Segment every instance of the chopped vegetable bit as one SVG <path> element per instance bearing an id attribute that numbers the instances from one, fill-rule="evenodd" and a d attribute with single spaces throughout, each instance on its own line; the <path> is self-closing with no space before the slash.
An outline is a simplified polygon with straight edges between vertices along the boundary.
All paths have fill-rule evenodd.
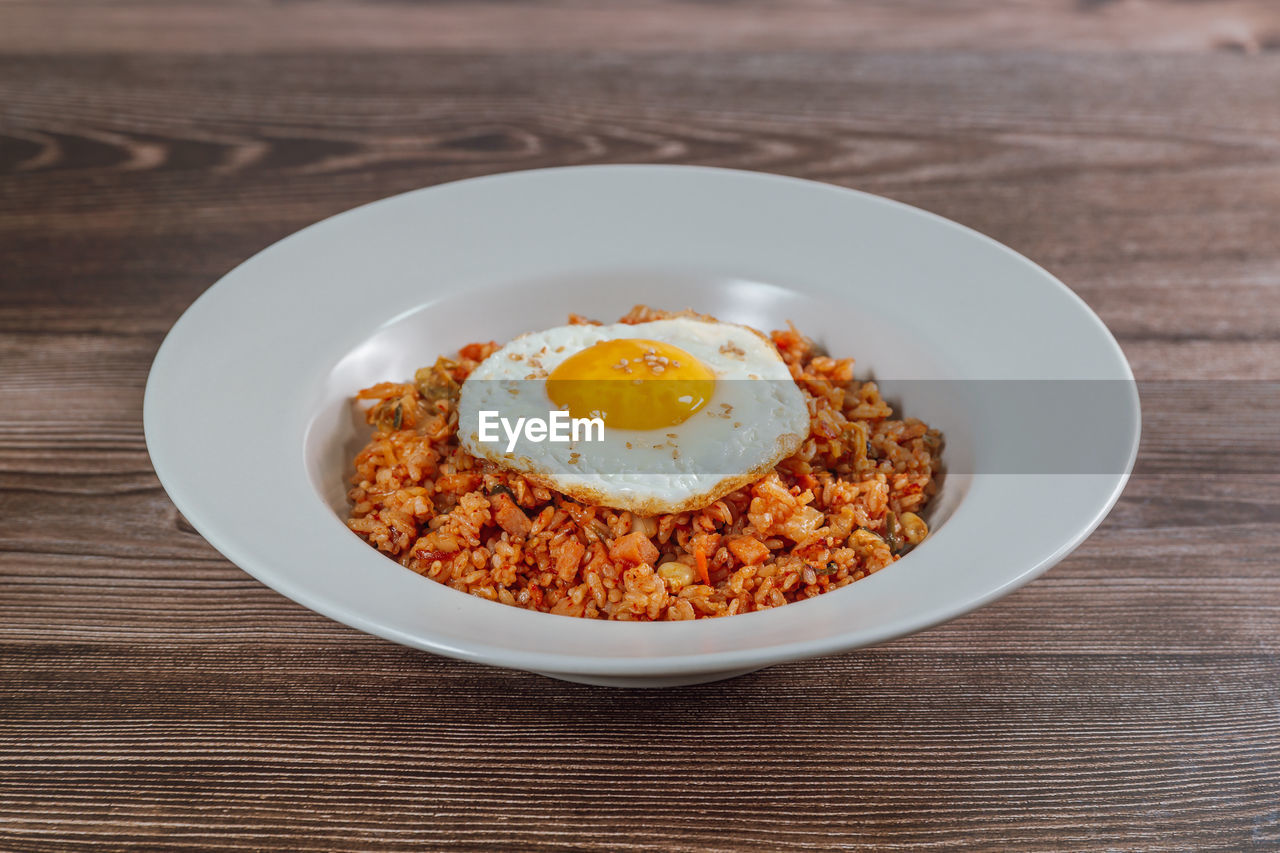
<path id="1" fill-rule="evenodd" d="M 496 494 L 505 494 L 514 501 L 516 497 L 514 492 L 505 484 L 497 483 L 490 486 L 487 490 L 488 495 L 492 496 Z"/>
<path id="2" fill-rule="evenodd" d="M 662 578 L 671 592 L 677 592 L 681 589 L 694 583 L 697 579 L 694 568 L 683 563 L 672 561 L 661 563 L 657 570 L 658 575 Z"/>
<path id="3" fill-rule="evenodd" d="M 438 358 L 433 366 L 421 368 L 415 372 L 415 384 L 423 398 L 432 402 L 443 399 L 456 399 L 462 386 L 454 379 L 453 372 L 459 366 L 456 362 L 442 356 Z"/>
<path id="4" fill-rule="evenodd" d="M 896 514 L 890 510 L 886 515 L 885 526 L 885 534 L 884 538 L 889 546 L 892 553 L 897 553 L 901 548 L 903 544 L 903 539 L 900 533 Z"/>
<path id="5" fill-rule="evenodd" d="M 899 519 L 899 523 L 906 540 L 911 545 L 917 545 L 928 536 L 928 528 L 926 522 L 915 513 L 905 512 Z"/>
<path id="6" fill-rule="evenodd" d="M 709 586 L 711 584 L 707 562 L 707 558 L 705 552 L 699 547 L 695 552 L 695 561 L 697 572 L 703 583 Z"/>

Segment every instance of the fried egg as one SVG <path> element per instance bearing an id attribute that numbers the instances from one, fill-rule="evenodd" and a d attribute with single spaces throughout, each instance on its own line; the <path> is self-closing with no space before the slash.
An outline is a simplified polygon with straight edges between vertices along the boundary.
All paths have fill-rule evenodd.
<path id="1" fill-rule="evenodd" d="M 810 416 L 806 400 L 771 341 L 747 327 L 685 316 L 636 324 L 562 326 L 520 336 L 486 358 L 466 379 L 460 392 L 458 432 L 465 450 L 583 502 L 650 515 L 697 509 L 758 478 L 799 448 L 809 433 Z M 551 440 L 551 431 L 529 425 L 559 419 L 563 441 Z"/>

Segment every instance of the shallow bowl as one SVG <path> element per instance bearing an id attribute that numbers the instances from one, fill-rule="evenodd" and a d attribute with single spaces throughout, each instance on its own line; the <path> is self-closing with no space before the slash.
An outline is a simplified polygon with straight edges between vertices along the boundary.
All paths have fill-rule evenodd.
<path id="1" fill-rule="evenodd" d="M 306 228 L 249 259 L 212 286 L 176 323 L 157 355 L 147 385 L 144 412 L 147 444 L 158 476 L 181 513 L 224 556 L 275 590 L 326 616 L 392 641 L 447 656 L 594 684 L 661 686 L 726 678 L 765 666 L 858 648 L 936 625 L 998 598 L 1046 571 L 1084 540 L 1116 502 L 1131 469 L 1139 437 L 1139 406 L 1128 363 L 1104 324 L 1065 285 L 1019 254 L 963 226 L 897 202 L 834 186 L 758 173 L 678 166 L 592 166 L 510 173 L 432 187 L 365 205 Z M 931 537 L 891 567 L 838 591 L 772 610 L 684 623 L 623 623 L 576 619 L 526 611 L 465 595 L 406 570 L 357 538 L 343 524 L 351 460 L 366 436 L 350 402 L 354 391 L 379 381 L 408 379 L 416 368 L 473 340 L 498 340 L 563 323 L 570 311 L 612 321 L 636 303 L 696 310 L 769 331 L 791 322 L 834 354 L 856 357 L 858 375 L 875 378 L 897 410 L 941 428 L 947 438 L 941 491 L 928 509 Z"/>

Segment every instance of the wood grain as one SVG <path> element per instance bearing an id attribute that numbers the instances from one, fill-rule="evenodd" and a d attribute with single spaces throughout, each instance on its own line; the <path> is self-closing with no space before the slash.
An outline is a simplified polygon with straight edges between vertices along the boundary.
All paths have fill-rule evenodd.
<path id="1" fill-rule="evenodd" d="M 188 52 L 216 54 L 271 51 L 428 50 L 454 51 L 695 50 L 857 49 L 862 50 L 1154 50 L 1187 52 L 1218 50 L 1258 53 L 1280 48 L 1280 10 L 1266 0 L 1219 0 L 1205 4 L 1172 0 L 950 0 L 946 2 L 795 0 L 785 3 L 756 0 L 645 0 L 624 4 L 600 4 L 575 0 L 543 0 L 537 3 L 491 0 L 475 3 L 324 0 L 302 3 L 238 0 L 215 3 L 175 0 L 159 15 L 155 4 L 137 0 L 107 4 L 83 0 L 64 0 L 52 11 L 37 0 L 8 0 L 3 5 L 6 27 L 0 31 L 0 50 L 17 53 L 120 52 Z"/>
<path id="2" fill-rule="evenodd" d="M 1272 2 L 804 2 L 478 3 L 62 2 L 0 1 L 0 786 L 0 850 L 1104 850 L 1264 850 L 1280 846 L 1280 394 L 1280 26 Z M 583 687 L 421 655 L 337 625 L 266 589 L 220 557 L 171 506 L 150 468 L 140 425 L 143 382 L 164 333 L 197 294 L 242 259 L 313 220 L 388 194 L 471 175 L 550 165 L 630 161 L 708 163 L 809 177 L 898 198 L 970 224 L 1042 263 L 1070 284 L 1109 323 L 1142 380 L 1145 427 L 1137 474 L 1106 523 L 1064 563 L 1030 586 L 951 624 L 874 649 L 762 671 L 732 682 L 655 692 Z"/>

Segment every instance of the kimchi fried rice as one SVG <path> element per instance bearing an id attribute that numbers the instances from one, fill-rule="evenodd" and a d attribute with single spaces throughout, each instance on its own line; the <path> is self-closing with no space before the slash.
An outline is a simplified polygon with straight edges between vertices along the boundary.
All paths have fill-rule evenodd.
<path id="1" fill-rule="evenodd" d="M 759 479 L 698 510 L 648 517 L 582 503 L 463 451 L 456 435 L 459 387 L 475 367 L 501 345 L 475 342 L 417 372 L 414 383 L 384 382 L 358 392 L 375 432 L 356 458 L 348 526 L 370 544 L 413 571 L 458 590 L 504 604 L 559 615 L 618 620 L 681 620 L 737 614 L 780 606 L 846 586 L 893 563 L 929 533 L 919 514 L 934 494 L 942 440 L 940 433 L 914 418 L 896 419 L 874 383 L 855 380 L 852 359 L 827 357 L 792 326 L 770 336 L 809 405 L 811 433 L 800 449 Z M 619 321 L 632 324 L 683 315 L 638 306 Z M 570 323 L 592 322 L 571 315 Z"/>

